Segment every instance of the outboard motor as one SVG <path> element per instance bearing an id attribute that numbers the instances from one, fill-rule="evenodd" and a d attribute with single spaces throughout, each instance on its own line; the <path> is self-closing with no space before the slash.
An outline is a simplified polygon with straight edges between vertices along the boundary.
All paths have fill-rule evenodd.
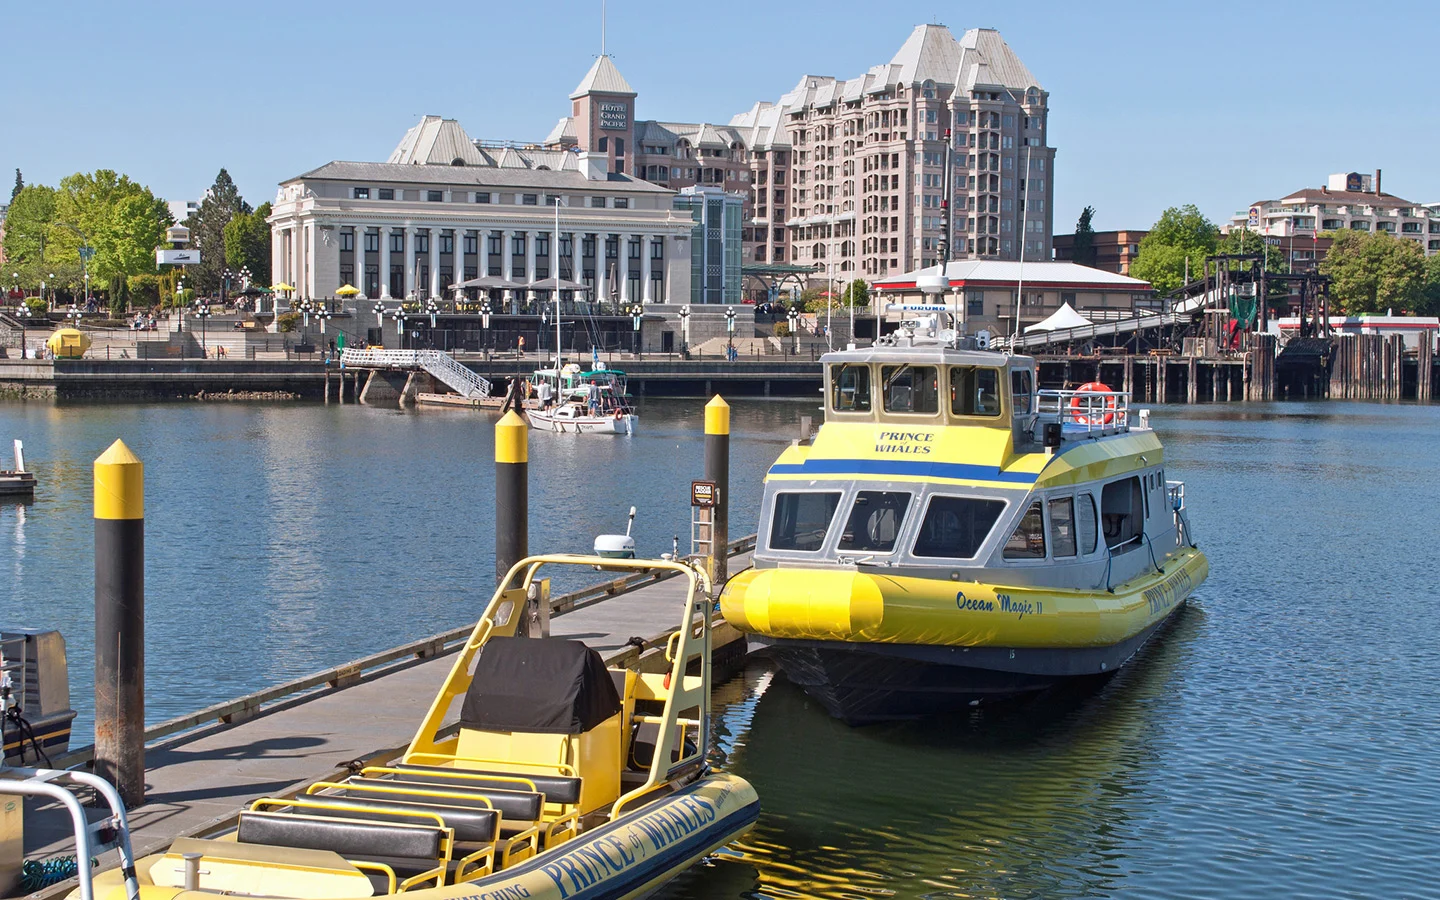
<path id="1" fill-rule="evenodd" d="M 626 531 L 624 535 L 604 534 L 596 537 L 594 543 L 594 556 L 616 559 L 632 559 L 636 556 L 634 538 L 630 535 L 636 513 L 636 508 L 632 506 L 629 511 Z"/>
<path id="2" fill-rule="evenodd" d="M 58 631 L 17 628 L 0 631 L 0 745 L 0 765 L 40 765 L 67 753 L 72 720 L 77 716 L 70 704 L 65 640 Z"/>

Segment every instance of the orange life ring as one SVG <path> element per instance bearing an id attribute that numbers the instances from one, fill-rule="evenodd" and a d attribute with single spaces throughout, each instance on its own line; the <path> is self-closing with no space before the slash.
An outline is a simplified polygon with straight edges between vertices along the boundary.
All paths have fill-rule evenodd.
<path id="1" fill-rule="evenodd" d="M 1116 399 L 1110 387 L 1100 382 L 1089 382 L 1079 387 L 1070 401 L 1071 419 L 1076 423 L 1084 425 L 1102 424 L 1107 425 L 1112 424 L 1115 420 Z M 1105 410 L 1102 416 L 1095 411 L 1094 401 L 1089 398 L 1096 395 L 1104 395 L 1102 405 Z"/>

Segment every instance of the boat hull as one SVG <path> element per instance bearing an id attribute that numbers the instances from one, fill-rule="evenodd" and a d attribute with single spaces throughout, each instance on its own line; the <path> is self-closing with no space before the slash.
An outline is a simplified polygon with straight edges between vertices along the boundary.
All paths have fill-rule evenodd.
<path id="1" fill-rule="evenodd" d="M 759 815 L 759 799 L 748 781 L 732 775 L 716 773 L 528 860 L 481 879 L 403 893 L 408 900 L 624 900 L 647 896 L 680 872 L 744 834 Z M 113 869 L 95 877 L 96 900 L 127 900 L 120 870 Z M 141 900 L 172 900 L 177 890 L 141 881 Z M 202 874 L 200 890 L 185 893 L 192 900 L 225 895 L 206 890 Z M 138 861 L 142 878 L 161 857 L 151 857 Z"/>
<path id="2" fill-rule="evenodd" d="M 0 473 L 0 496 L 33 496 L 38 479 L 31 473 Z"/>
<path id="3" fill-rule="evenodd" d="M 527 414 L 532 426 L 539 430 L 561 433 L 584 434 L 634 434 L 638 425 L 638 416 L 631 414 L 619 416 L 593 416 L 559 417 L 531 409 Z"/>
<path id="4" fill-rule="evenodd" d="M 751 643 L 768 651 L 788 677 L 835 717 L 855 726 L 955 713 L 977 705 L 1030 695 L 1076 681 L 1106 676 L 1120 669 L 1169 621 L 1168 616 L 1134 637 L 1107 648 L 1039 648 L 956 647 L 793 640 L 750 637 Z"/>

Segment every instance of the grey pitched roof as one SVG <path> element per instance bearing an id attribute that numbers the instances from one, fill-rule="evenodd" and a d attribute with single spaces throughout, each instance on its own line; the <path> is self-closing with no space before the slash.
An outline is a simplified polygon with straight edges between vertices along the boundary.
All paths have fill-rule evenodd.
<path id="1" fill-rule="evenodd" d="M 603 182 L 589 180 L 575 168 L 566 170 L 504 167 L 496 165 L 457 166 L 333 161 L 281 183 L 318 179 L 354 182 L 446 185 L 502 188 L 581 189 L 670 194 L 672 190 L 623 175 L 612 174 Z"/>
<path id="2" fill-rule="evenodd" d="M 962 52 L 954 83 L 963 89 L 970 90 L 977 86 L 991 86 L 1021 89 L 1040 86 L 1034 77 L 995 29 L 969 29 L 958 43 Z"/>
<path id="3" fill-rule="evenodd" d="M 635 92 L 618 70 L 609 56 L 602 54 L 597 59 L 575 90 L 570 94 L 570 99 L 575 99 L 589 93 L 605 93 L 635 96 Z"/>
<path id="4" fill-rule="evenodd" d="M 573 117 L 566 116 L 561 118 L 544 140 L 544 144 L 578 143 L 578 136 Z"/>
<path id="5" fill-rule="evenodd" d="M 388 159 L 389 163 L 409 165 L 449 165 L 458 159 L 469 165 L 478 165 L 484 163 L 470 138 L 456 120 L 427 115 L 415 126 L 409 129 Z"/>
<path id="6" fill-rule="evenodd" d="M 915 28 L 891 61 L 891 66 L 899 68 L 893 71 L 894 83 L 910 85 L 930 80 L 945 84 L 953 84 L 960 60 L 961 48 L 948 28 L 942 25 L 920 25 Z"/>

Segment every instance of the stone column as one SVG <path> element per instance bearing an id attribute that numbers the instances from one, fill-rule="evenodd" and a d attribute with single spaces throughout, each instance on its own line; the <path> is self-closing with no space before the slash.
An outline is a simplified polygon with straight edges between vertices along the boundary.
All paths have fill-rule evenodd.
<path id="1" fill-rule="evenodd" d="M 508 229 L 502 231 L 501 251 L 502 273 L 502 278 L 508 281 L 513 280 L 513 264 L 512 241 L 514 232 Z M 506 288 L 505 299 L 509 302 L 511 315 L 517 312 L 515 301 L 516 291 Z"/>
<path id="2" fill-rule="evenodd" d="M 406 245 L 405 250 L 406 265 L 405 276 L 405 296 L 409 296 L 416 291 L 416 237 L 419 231 L 413 228 L 407 223 L 405 230 Z"/>
<path id="3" fill-rule="evenodd" d="M 641 256 L 641 290 L 642 302 L 647 304 L 653 302 L 651 246 L 655 236 L 646 234 L 642 235 Z"/>
<path id="4" fill-rule="evenodd" d="M 437 298 L 439 293 L 439 277 L 440 255 L 441 229 L 433 226 L 430 230 L 429 258 L 430 262 L 430 282 L 428 286 L 428 293 L 431 298 Z"/>
<path id="5" fill-rule="evenodd" d="M 622 303 L 627 304 L 631 301 L 629 280 L 630 268 L 629 246 L 632 236 L 628 234 L 621 234 L 618 239 L 618 247 L 619 259 L 617 268 L 618 272 L 617 276 L 620 283 L 620 299 Z"/>
<path id="6" fill-rule="evenodd" d="M 391 228 L 387 225 L 381 225 L 379 231 L 380 299 L 390 299 L 390 277 L 391 257 L 390 244 Z"/>
<path id="7" fill-rule="evenodd" d="M 596 233 L 596 253 L 597 265 L 595 295 L 596 302 L 608 302 L 609 298 L 608 285 L 608 278 L 609 266 L 607 253 L 608 233 Z"/>
<path id="8" fill-rule="evenodd" d="M 526 281 L 532 283 L 537 280 L 537 264 L 535 233 L 525 232 L 526 240 Z M 532 301 L 535 297 L 535 292 L 533 288 L 526 291 L 526 298 Z"/>

